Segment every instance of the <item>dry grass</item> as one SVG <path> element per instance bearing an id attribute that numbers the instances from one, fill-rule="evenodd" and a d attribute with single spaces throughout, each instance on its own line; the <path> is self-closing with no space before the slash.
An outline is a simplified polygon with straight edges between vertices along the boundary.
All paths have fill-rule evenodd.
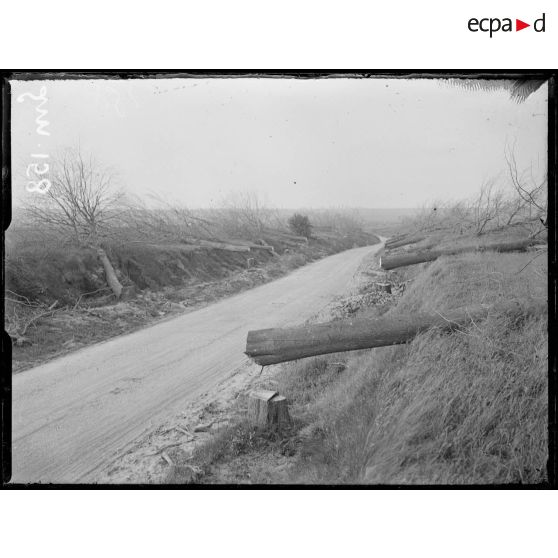
<path id="1" fill-rule="evenodd" d="M 226 478 L 228 482 L 258 482 L 310 484 L 453 484 L 538 483 L 546 480 L 547 440 L 547 316 L 512 321 L 497 315 L 451 335 L 434 330 L 418 336 L 408 345 L 303 360 L 277 367 L 274 388 L 289 398 L 297 430 L 289 435 L 288 447 L 297 451 L 289 459 L 277 453 L 277 444 L 258 443 L 232 455 L 230 443 L 224 443 L 225 451 L 212 453 L 203 463 L 211 483 Z M 439 311 L 479 302 L 490 304 L 501 299 L 536 297 L 546 299 L 546 268 L 544 258 L 533 259 L 532 253 L 514 254 L 481 253 L 443 258 L 433 263 L 399 270 L 396 278 L 412 280 L 406 292 L 389 312 L 396 314 L 420 311 Z"/>
<path id="2" fill-rule="evenodd" d="M 296 424 L 291 428 L 280 433 L 269 429 L 256 427 L 245 421 L 239 421 L 215 435 L 210 441 L 198 447 L 188 465 L 198 471 L 198 479 L 184 479 L 186 483 L 200 481 L 207 484 L 278 484 L 289 482 L 287 471 L 290 459 L 295 454 L 297 442 L 296 432 L 300 425 Z M 181 484 L 181 478 L 174 471 L 165 481 L 170 484 Z M 225 463 L 225 467 L 220 467 L 218 463 Z"/>
<path id="3" fill-rule="evenodd" d="M 451 335 L 432 331 L 417 337 L 408 345 L 365 352 L 349 358 L 343 379 L 315 401 L 311 414 L 313 422 L 325 433 L 321 442 L 302 455 L 293 472 L 293 482 L 388 483 L 536 483 L 544 481 L 547 455 L 547 338 L 545 316 L 514 322 L 498 316 L 492 316 L 483 322 Z M 437 261 L 416 277 L 414 284 L 390 312 L 398 314 L 419 311 L 441 311 L 476 302 L 490 303 L 502 298 L 546 297 L 544 261 L 535 262 L 518 273 L 532 256 L 527 254 L 470 254 Z M 308 363 L 300 362 L 300 372 L 307 373 Z"/>
<path id="4" fill-rule="evenodd" d="M 419 311 L 441 311 L 471 304 L 494 303 L 501 299 L 539 297 L 545 301 L 547 297 L 546 268 L 545 258 L 534 258 L 534 253 L 512 253 L 498 254 L 492 253 L 471 253 L 456 257 L 446 256 L 435 261 L 414 279 L 412 288 L 407 291 L 393 312 L 404 313 Z M 531 264 L 524 268 L 527 263 L 532 260 Z"/>
<path id="5" fill-rule="evenodd" d="M 545 478 L 546 446 L 546 349 L 544 320 L 532 320 L 512 329 L 510 324 L 495 318 L 484 322 L 478 334 L 441 335 L 435 332 L 419 336 L 408 346 L 376 350 L 374 354 L 350 359 L 342 380 L 305 412 L 311 422 L 312 438 L 303 446 L 292 476 L 292 483 L 365 483 L 394 484 L 542 482 Z"/>

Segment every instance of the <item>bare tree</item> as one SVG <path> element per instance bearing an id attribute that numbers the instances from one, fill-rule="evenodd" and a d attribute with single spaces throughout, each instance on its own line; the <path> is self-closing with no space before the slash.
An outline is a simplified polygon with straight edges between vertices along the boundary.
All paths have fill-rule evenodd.
<path id="1" fill-rule="evenodd" d="M 459 234 L 463 234 L 472 227 L 471 206 L 466 201 L 462 200 L 449 205 L 447 209 L 447 218 L 449 225 L 455 232 L 459 232 Z"/>
<path id="2" fill-rule="evenodd" d="M 496 177 L 484 181 L 478 194 L 474 199 L 471 205 L 473 223 L 477 235 L 481 236 L 491 222 L 497 227 L 500 225 L 500 221 L 502 217 L 505 203 L 505 197 L 503 191 L 498 186 Z"/>
<path id="3" fill-rule="evenodd" d="M 504 210 L 506 218 L 506 226 L 514 225 L 518 221 L 516 220 L 523 217 L 527 205 L 521 196 L 517 195 L 507 196 L 504 206 Z"/>
<path id="4" fill-rule="evenodd" d="M 509 177 L 515 193 L 516 204 L 522 207 L 515 214 L 523 213 L 526 223 L 531 225 L 531 231 L 534 237 L 547 228 L 547 179 L 546 175 L 541 179 L 536 179 L 534 176 L 532 165 L 521 173 L 518 169 L 514 146 L 507 146 L 505 153 Z"/>
<path id="5" fill-rule="evenodd" d="M 275 217 L 274 212 L 264 204 L 256 192 L 252 192 L 243 191 L 241 192 L 232 192 L 225 197 L 222 201 L 219 209 L 214 210 L 218 221 L 222 223 L 225 234 L 241 237 L 247 237 L 257 238 L 261 235 L 265 228 L 269 226 Z"/>
<path id="6" fill-rule="evenodd" d="M 167 242 L 180 242 L 187 241 L 193 238 L 216 239 L 216 223 L 197 215 L 194 211 L 177 202 L 166 200 L 157 195 L 150 195 L 149 197 L 154 203 L 148 205 L 139 197 L 127 198 L 124 228 L 119 233 L 120 237 L 125 238 L 129 241 L 138 242 L 145 241 L 162 243 Z"/>
<path id="7" fill-rule="evenodd" d="M 119 216 L 116 210 L 123 197 L 124 193 L 113 186 L 114 174 L 98 165 L 92 157 L 85 158 L 79 149 L 68 149 L 54 159 L 49 175 L 51 186 L 44 194 L 35 194 L 27 200 L 26 211 L 37 221 L 62 230 L 77 246 L 97 245 L 101 236 L 106 233 L 110 225 Z"/>
<path id="8" fill-rule="evenodd" d="M 84 157 L 80 149 L 68 149 L 53 159 L 48 177 L 52 186 L 43 194 L 34 194 L 26 200 L 26 211 L 34 221 L 47 227 L 58 229 L 74 244 L 80 247 L 95 248 L 104 268 L 107 282 L 116 296 L 120 296 L 122 287 L 101 243 L 101 238 L 110 236 L 110 226 L 119 219 L 118 207 L 124 196 L 122 191 L 114 187 L 114 174 L 96 163 L 92 156 Z"/>
<path id="9" fill-rule="evenodd" d="M 448 224 L 447 220 L 448 212 L 448 203 L 441 200 L 434 200 L 431 202 L 425 203 L 418 211 L 413 220 L 413 226 L 417 231 L 426 232 L 431 232 L 443 228 Z"/>

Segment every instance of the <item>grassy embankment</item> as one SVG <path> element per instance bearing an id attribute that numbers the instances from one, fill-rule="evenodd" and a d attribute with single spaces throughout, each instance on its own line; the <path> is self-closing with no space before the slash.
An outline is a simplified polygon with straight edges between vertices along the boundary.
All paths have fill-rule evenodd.
<path id="1" fill-rule="evenodd" d="M 355 230 L 352 234 L 341 235 L 319 229 L 307 243 L 282 230 L 267 230 L 258 235 L 258 240 L 274 247 L 275 253 L 262 249 L 239 252 L 197 246 L 175 240 L 167 242 L 132 241 L 104 242 L 104 247 L 126 292 L 124 299 L 117 302 L 107 287 L 101 264 L 94 249 L 72 247 L 64 243 L 64 238 L 57 232 L 11 226 L 7 234 L 6 286 L 6 313 L 8 330 L 15 340 L 13 348 L 13 371 L 20 371 L 75 349 L 133 330 L 169 316 L 181 314 L 216 300 L 277 278 L 311 261 L 355 246 L 379 242 L 375 236 Z"/>
<path id="2" fill-rule="evenodd" d="M 198 471 L 197 482 L 220 483 L 350 483 L 401 484 L 538 483 L 546 480 L 547 440 L 547 315 L 515 321 L 497 315 L 450 334 L 434 330 L 421 334 L 405 345 L 312 358 L 275 366 L 258 387 L 274 389 L 289 398 L 293 427 L 281 436 L 245 423 L 245 402 L 238 404 L 236 424 L 220 433 L 185 462 Z M 532 297 L 546 300 L 546 253 L 537 257 L 534 252 L 500 254 L 484 252 L 453 256 L 387 273 L 392 283 L 407 285 L 400 295 L 392 296 L 390 305 L 361 307 L 360 316 L 409 314 L 418 311 L 443 311 L 466 305 Z M 477 237 L 446 237 L 436 245 L 477 242 Z M 180 467 L 168 481 L 182 483 L 193 476 L 180 474 Z M 490 241 L 510 233 L 505 231 L 484 236 L 482 241 Z M 437 240 L 427 239 L 417 246 L 426 247 Z"/>

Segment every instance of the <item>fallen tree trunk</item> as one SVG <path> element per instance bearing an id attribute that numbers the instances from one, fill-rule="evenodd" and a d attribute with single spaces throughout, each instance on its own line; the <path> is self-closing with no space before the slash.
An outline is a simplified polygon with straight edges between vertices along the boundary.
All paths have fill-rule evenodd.
<path id="1" fill-rule="evenodd" d="M 447 255 L 454 255 L 474 251 L 482 252 L 491 250 L 499 252 L 524 251 L 534 244 L 534 240 L 530 239 L 529 240 L 513 241 L 493 243 L 482 245 L 470 246 L 436 250 L 427 250 L 408 254 L 389 256 L 383 256 L 380 261 L 381 269 L 388 270 L 415 264 L 433 261 L 442 256 Z"/>
<path id="2" fill-rule="evenodd" d="M 271 245 L 250 244 L 249 246 L 251 250 L 265 250 L 270 252 L 274 252 L 274 247 Z"/>
<path id="3" fill-rule="evenodd" d="M 286 329 L 276 328 L 250 331 L 247 337 L 246 354 L 260 365 L 275 364 L 323 354 L 359 350 L 405 343 L 421 332 L 437 327 L 443 330 L 450 330 L 469 325 L 494 314 L 516 317 L 541 313 L 546 307 L 545 303 L 530 301 L 514 301 L 501 303 L 490 307 L 479 305 L 433 314 L 423 313 L 410 316 L 381 317 L 376 319 L 345 320 Z"/>
<path id="4" fill-rule="evenodd" d="M 395 243 L 405 240 L 418 233 L 404 233 L 406 234 L 402 234 L 392 237 L 388 238 L 385 242 L 386 247 L 390 246 Z"/>
<path id="5" fill-rule="evenodd" d="M 250 252 L 250 246 L 235 244 L 231 244 L 215 241 L 209 241 L 199 239 L 201 240 L 197 240 L 195 245 L 205 248 L 212 249 L 217 249 L 226 251 L 237 252 Z"/>
<path id="6" fill-rule="evenodd" d="M 386 242 L 386 248 L 389 249 L 393 249 L 405 246 L 411 244 L 417 243 L 427 238 L 426 236 L 422 235 L 423 236 L 418 236 L 410 238 L 406 238 L 395 242 L 390 243 L 389 246 Z"/>
<path id="7" fill-rule="evenodd" d="M 405 239 L 409 235 L 399 235 L 395 237 L 392 237 L 386 240 L 385 243 L 386 249 L 389 245 L 390 246 L 395 243 L 399 242 Z"/>
<path id="8" fill-rule="evenodd" d="M 117 277 L 114 269 L 104 249 L 99 247 L 97 250 L 97 254 L 103 266 L 107 283 L 116 297 L 120 298 L 123 288 Z"/>

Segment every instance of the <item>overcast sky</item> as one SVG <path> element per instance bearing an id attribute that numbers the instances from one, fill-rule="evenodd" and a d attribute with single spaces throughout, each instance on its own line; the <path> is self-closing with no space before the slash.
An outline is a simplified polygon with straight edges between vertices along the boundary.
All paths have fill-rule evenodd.
<path id="1" fill-rule="evenodd" d="M 480 187 L 482 181 L 505 170 L 504 147 L 516 140 L 519 165 L 533 167 L 544 173 L 546 156 L 546 85 L 520 105 L 509 99 L 508 93 L 464 90 L 437 80 L 324 79 L 320 80 L 273 79 L 252 79 L 92 80 L 82 81 L 12 82 L 12 152 L 14 172 L 26 168 L 36 151 L 53 154 L 60 148 L 80 145 L 83 152 L 91 152 L 98 161 L 116 171 L 120 182 L 128 191 L 143 196 L 153 192 L 166 200 L 179 202 L 193 208 L 217 205 L 230 191 L 255 191 L 269 204 L 280 207 L 370 207 L 375 208 L 418 207 L 435 199 L 457 199 L 470 196 Z M 26 91 L 37 95 L 42 84 L 47 86 L 48 136 L 37 136 L 35 102 L 28 98 L 20 104 L 15 98 Z M 20 200 L 26 184 L 20 181 L 13 184 L 14 202 Z"/>

